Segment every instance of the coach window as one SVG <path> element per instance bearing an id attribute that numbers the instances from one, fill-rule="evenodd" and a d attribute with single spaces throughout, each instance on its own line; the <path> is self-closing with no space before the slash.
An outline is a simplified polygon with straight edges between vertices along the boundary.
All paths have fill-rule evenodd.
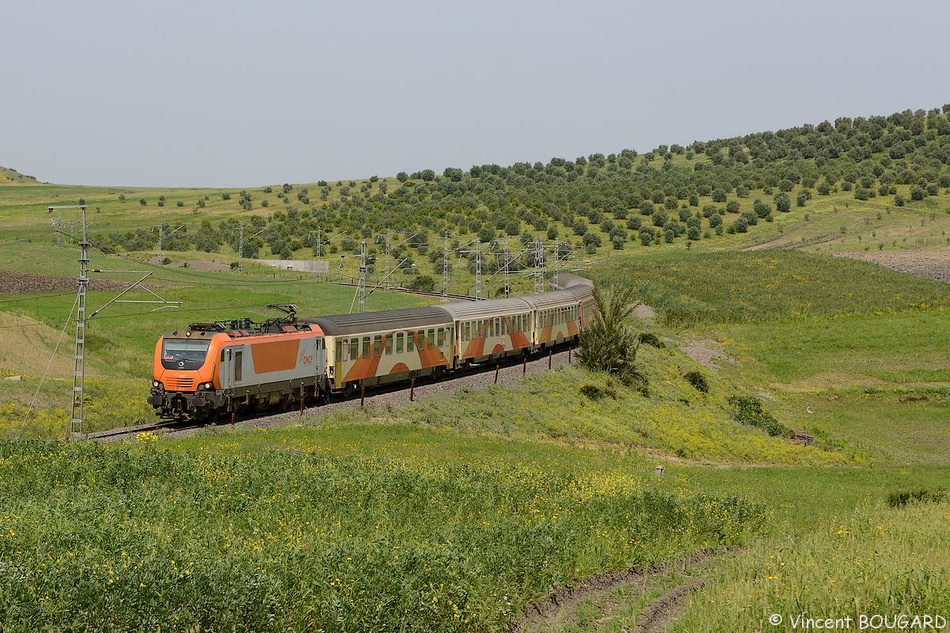
<path id="1" fill-rule="evenodd" d="M 397 354 L 403 353 L 404 349 L 404 340 L 405 336 L 403 332 L 400 332 L 395 335 L 396 337 L 395 350 Z"/>
<path id="2" fill-rule="evenodd" d="M 389 335 L 385 337 L 386 342 L 385 347 L 385 354 L 389 355 L 393 353 L 393 335 Z"/>
<path id="3" fill-rule="evenodd" d="M 336 346 L 336 356 L 339 361 L 345 360 L 345 356 L 344 349 L 348 348 L 348 343 L 342 339 L 338 339 Z"/>
<path id="4" fill-rule="evenodd" d="M 415 332 L 406 332 L 406 338 L 407 352 L 412 353 L 414 350 L 414 340 Z"/>
<path id="5" fill-rule="evenodd" d="M 461 337 L 463 341 L 469 340 L 469 336 L 470 328 L 468 323 L 463 323 L 462 328 Z"/>
<path id="6" fill-rule="evenodd" d="M 443 347 L 445 343 L 445 330 L 440 328 L 437 332 L 437 344 L 439 347 Z"/>
<path id="7" fill-rule="evenodd" d="M 429 329 L 426 334 L 426 348 L 432 348 L 435 344 L 435 329 Z"/>
<path id="8" fill-rule="evenodd" d="M 362 337 L 362 358 L 370 358 L 370 337 Z"/>
<path id="9" fill-rule="evenodd" d="M 349 356 L 349 360 L 356 360 L 359 356 L 359 338 L 352 338 L 349 345 L 350 351 Z"/>
<path id="10" fill-rule="evenodd" d="M 373 341 L 373 357 L 380 357 L 382 354 L 382 344 L 380 335 L 375 335 Z"/>

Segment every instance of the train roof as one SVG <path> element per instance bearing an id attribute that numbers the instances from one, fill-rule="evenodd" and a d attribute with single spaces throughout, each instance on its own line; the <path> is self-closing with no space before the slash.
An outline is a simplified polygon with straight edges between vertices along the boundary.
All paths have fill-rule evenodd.
<path id="1" fill-rule="evenodd" d="M 335 336 L 401 329 L 410 329 L 433 325 L 450 325 L 453 320 L 445 310 L 437 306 L 424 307 L 315 317 L 309 317 L 298 320 L 304 323 L 315 323 L 321 327 L 326 335 Z"/>
<path id="2" fill-rule="evenodd" d="M 570 304 L 579 303 L 579 298 L 574 290 L 558 290 L 548 292 L 526 295 L 520 298 L 536 309 L 546 309 Z"/>
<path id="3" fill-rule="evenodd" d="M 590 279 L 569 273 L 562 273 L 564 272 L 558 274 L 558 282 L 561 289 L 568 289 L 574 287 L 584 287 L 584 286 L 592 288 L 594 284 Z"/>
<path id="4" fill-rule="evenodd" d="M 438 307 L 444 310 L 455 320 L 461 320 L 483 318 L 490 318 L 520 312 L 527 312 L 531 310 L 531 306 L 520 298 L 506 298 L 472 302 L 460 302 L 448 304 L 444 304 Z"/>
<path id="5" fill-rule="evenodd" d="M 572 294 L 578 302 L 588 300 L 593 298 L 593 286 L 582 284 L 578 284 L 567 287 L 564 291 Z"/>

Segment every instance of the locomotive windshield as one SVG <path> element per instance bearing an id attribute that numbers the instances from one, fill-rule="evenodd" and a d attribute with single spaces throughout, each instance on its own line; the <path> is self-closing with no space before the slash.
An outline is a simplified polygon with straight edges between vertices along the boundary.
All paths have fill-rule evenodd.
<path id="1" fill-rule="evenodd" d="M 164 339 L 162 347 L 162 366 L 166 369 L 181 369 L 192 370 L 200 368 L 204 362 L 211 342 L 207 340 L 179 339 Z"/>

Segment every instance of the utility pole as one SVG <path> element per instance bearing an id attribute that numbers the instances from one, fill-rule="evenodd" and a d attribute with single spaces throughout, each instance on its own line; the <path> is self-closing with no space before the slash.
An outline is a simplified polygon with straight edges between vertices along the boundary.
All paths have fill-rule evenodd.
<path id="1" fill-rule="evenodd" d="M 554 249 L 554 260 L 553 265 L 552 284 L 555 289 L 560 289 L 558 275 L 559 249 L 559 241 L 555 240 Z"/>
<path id="2" fill-rule="evenodd" d="M 479 238 L 476 241 L 476 284 L 475 289 L 476 301 L 482 300 L 482 279 L 481 281 L 482 267 L 481 250 L 480 246 L 481 242 Z"/>
<path id="3" fill-rule="evenodd" d="M 447 230 L 444 234 L 443 272 L 442 291 L 442 298 L 447 298 L 448 284 L 448 277 L 449 267 L 448 263 L 449 243 L 449 233 Z"/>
<path id="4" fill-rule="evenodd" d="M 85 342 L 87 322 L 107 306 L 117 301 L 120 297 L 143 281 L 150 273 L 134 284 L 87 318 L 86 313 L 89 266 L 89 243 L 87 238 L 86 205 L 67 205 L 63 206 L 49 206 L 47 212 L 51 214 L 54 209 L 81 209 L 81 236 L 80 243 L 81 253 L 79 261 L 80 269 L 78 280 L 76 329 L 75 330 L 74 362 L 70 427 L 70 437 L 81 437 L 83 433 L 84 415 Z M 180 305 L 180 302 L 169 302 L 152 293 L 159 301 L 147 301 L 151 303 L 174 304 Z M 55 230 L 62 226 L 61 213 L 59 221 L 50 220 Z"/>
<path id="5" fill-rule="evenodd" d="M 163 251 L 163 240 L 165 236 L 163 230 L 165 225 L 163 221 L 159 226 L 158 249 L 159 264 L 161 264 L 163 259 L 162 255 Z M 166 236 L 169 237 L 184 227 L 182 224 Z"/>
<path id="6" fill-rule="evenodd" d="M 238 265 L 238 270 L 241 271 L 242 269 L 242 263 L 244 240 L 244 226 L 242 223 L 239 227 L 239 241 L 238 252 L 239 256 Z"/>
<path id="7" fill-rule="evenodd" d="M 509 272 L 510 253 L 509 250 L 508 239 L 506 236 L 504 246 L 504 294 L 507 299 L 510 295 Z"/>
<path id="8" fill-rule="evenodd" d="M 366 242 L 364 239 L 361 243 L 361 247 L 359 271 L 359 277 L 357 289 L 358 309 L 359 314 L 365 312 L 366 285 L 367 264 L 366 261 Z"/>
<path id="9" fill-rule="evenodd" d="M 384 267 L 385 275 L 384 280 L 388 279 L 390 270 L 390 229 L 387 229 L 385 239 L 385 256 Z M 388 284 L 386 287 L 388 288 Z"/>
<path id="10" fill-rule="evenodd" d="M 537 293 L 544 292 L 544 262 L 543 243 L 538 239 L 535 243 L 535 292 Z"/>
<path id="11" fill-rule="evenodd" d="M 82 216 L 81 253 L 79 261 L 80 269 L 78 280 L 77 309 L 77 315 L 75 332 L 74 363 L 72 395 L 72 403 L 70 425 L 70 436 L 82 435 L 83 429 L 84 371 L 85 352 L 86 320 L 86 300 L 88 281 L 88 268 L 89 260 L 86 230 L 86 205 L 68 205 L 64 206 L 49 206 L 47 211 L 51 214 L 54 209 L 80 209 Z M 59 222 L 53 222 L 54 228 L 62 225 L 61 212 Z"/>
<path id="12" fill-rule="evenodd" d="M 56 234 L 56 244 L 62 244 L 63 231 L 62 230 L 62 212 L 60 211 L 57 218 L 50 217 L 51 224 L 53 227 Z"/>

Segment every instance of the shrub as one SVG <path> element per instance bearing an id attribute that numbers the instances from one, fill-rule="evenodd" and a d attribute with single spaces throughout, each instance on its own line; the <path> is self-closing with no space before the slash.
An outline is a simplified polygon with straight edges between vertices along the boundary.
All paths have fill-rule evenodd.
<path id="1" fill-rule="evenodd" d="M 693 370 L 685 374 L 684 378 L 698 391 L 703 393 L 707 393 L 709 389 L 705 376 L 701 372 Z"/>
<path id="2" fill-rule="evenodd" d="M 665 344 L 660 340 L 658 336 L 652 333 L 645 332 L 641 332 L 638 336 L 638 341 L 642 344 L 646 344 L 659 349 L 665 348 Z"/>
<path id="3" fill-rule="evenodd" d="M 938 503 L 950 500 L 950 493 L 944 490 L 937 490 L 917 489 L 919 490 L 901 491 L 892 492 L 887 495 L 887 502 L 890 507 L 895 508 L 903 507 L 911 503 Z"/>
<path id="4" fill-rule="evenodd" d="M 609 384 L 604 388 L 588 383 L 580 387 L 579 392 L 586 397 L 592 400 L 598 400 L 604 397 L 609 397 L 612 399 L 617 399 L 617 391 L 613 386 Z"/>
<path id="5" fill-rule="evenodd" d="M 594 318 L 588 327 L 580 334 L 580 347 L 578 358 L 581 364 L 589 370 L 623 375 L 634 371 L 634 363 L 639 342 L 638 338 L 629 325 L 628 320 L 635 305 L 632 300 L 634 289 L 630 287 L 599 286 L 594 288 L 595 309 Z"/>
<path id="6" fill-rule="evenodd" d="M 773 437 L 791 437 L 792 431 L 769 413 L 763 410 L 761 403 L 758 399 L 752 397 L 738 396 L 731 396 L 728 401 L 733 408 L 733 416 L 735 420 L 743 424 L 754 426 L 763 430 Z"/>
<path id="7" fill-rule="evenodd" d="M 433 292 L 436 286 L 435 281 L 430 275 L 419 275 L 409 281 L 406 287 L 413 290 L 417 290 L 425 292 Z"/>

